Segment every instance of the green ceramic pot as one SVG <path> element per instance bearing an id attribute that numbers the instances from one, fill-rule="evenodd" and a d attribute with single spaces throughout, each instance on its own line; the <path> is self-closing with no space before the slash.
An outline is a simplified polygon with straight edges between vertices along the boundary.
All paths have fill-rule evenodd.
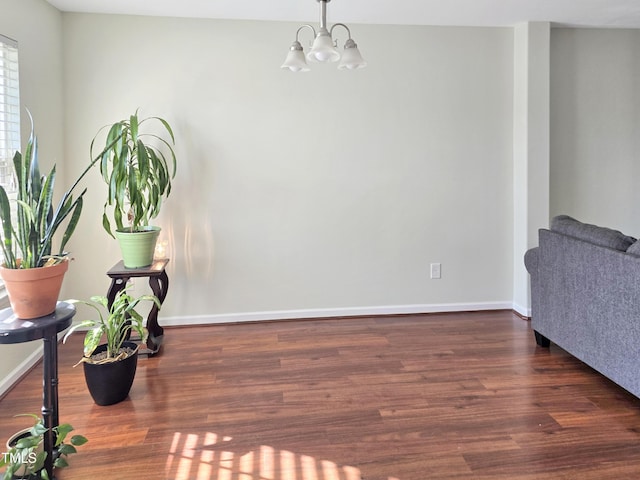
<path id="1" fill-rule="evenodd" d="M 124 265 L 127 268 L 140 268 L 150 266 L 153 262 L 155 247 L 160 231 L 160 227 L 148 226 L 141 230 L 133 232 L 129 231 L 116 231 L 115 234 L 120 246 Z"/>

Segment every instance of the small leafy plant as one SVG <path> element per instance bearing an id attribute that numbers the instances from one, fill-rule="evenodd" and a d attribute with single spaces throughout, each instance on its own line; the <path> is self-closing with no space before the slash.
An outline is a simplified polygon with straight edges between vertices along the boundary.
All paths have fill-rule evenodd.
<path id="1" fill-rule="evenodd" d="M 2 478 L 6 480 L 21 478 L 28 479 L 37 478 L 45 480 L 51 480 L 44 466 L 47 453 L 41 447 L 44 441 L 44 435 L 48 430 L 44 425 L 43 419 L 34 414 L 22 414 L 21 416 L 33 417 L 35 421 L 34 425 L 29 431 L 28 435 L 19 439 L 16 444 L 0 457 L 0 467 L 7 467 Z M 76 447 L 84 444 L 88 441 L 83 435 L 74 435 L 70 438 L 69 443 L 65 443 L 67 436 L 74 429 L 70 424 L 66 423 L 53 428 L 55 440 L 54 448 L 58 451 L 53 463 L 54 468 L 63 468 L 69 466 L 66 457 L 71 454 L 77 453 Z"/>
<path id="2" fill-rule="evenodd" d="M 83 357 L 80 362 L 99 363 L 115 362 L 127 356 L 121 349 L 123 344 L 132 329 L 140 336 L 142 342 L 145 342 L 149 332 L 144 326 L 142 315 L 136 311 L 136 307 L 142 302 L 154 302 L 160 310 L 161 306 L 159 299 L 154 295 L 144 295 L 134 298 L 125 289 L 118 292 L 110 308 L 109 309 L 107 296 L 92 296 L 89 302 L 82 300 L 70 300 L 71 303 L 78 303 L 90 306 L 97 312 L 99 318 L 85 320 L 73 326 L 64 336 L 63 343 L 76 330 L 80 328 L 89 328 L 85 336 Z M 106 358 L 94 362 L 91 358 L 92 354 L 99 345 L 104 334 L 106 338 Z"/>

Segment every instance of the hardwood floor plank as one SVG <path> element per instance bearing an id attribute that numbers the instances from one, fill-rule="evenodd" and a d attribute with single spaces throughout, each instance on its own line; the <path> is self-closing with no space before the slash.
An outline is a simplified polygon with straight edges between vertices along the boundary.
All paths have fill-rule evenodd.
<path id="1" fill-rule="evenodd" d="M 166 328 L 162 353 L 154 358 L 140 357 L 137 375 L 128 400 L 106 408 L 94 405 L 85 386 L 82 368 L 71 368 L 81 353 L 82 335 L 75 335 L 59 349 L 60 420 L 71 423 L 90 440 L 58 475 L 58 480 L 114 479 L 229 480 L 530 480 L 547 479 L 614 480 L 640 478 L 640 401 L 554 345 L 547 351 L 536 346 L 528 323 L 509 311 L 304 320 L 230 325 Z M 27 425 L 14 414 L 40 411 L 42 373 L 39 365 L 0 401 L 0 439 Z"/>

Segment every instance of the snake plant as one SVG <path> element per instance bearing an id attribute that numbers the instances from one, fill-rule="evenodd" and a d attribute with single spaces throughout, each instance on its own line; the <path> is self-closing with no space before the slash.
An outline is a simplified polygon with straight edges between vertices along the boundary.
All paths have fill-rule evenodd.
<path id="1" fill-rule="evenodd" d="M 83 208 L 83 197 L 86 192 L 86 188 L 74 199 L 73 192 L 79 183 L 95 162 L 91 163 L 74 183 L 71 188 L 64 193 L 59 203 L 54 205 L 53 198 L 56 176 L 55 164 L 48 174 L 41 177 L 38 158 L 38 143 L 31 114 L 27 111 L 31 124 L 31 133 L 23 156 L 19 151 L 14 154 L 13 163 L 17 185 L 16 211 L 17 219 L 13 222 L 10 200 L 4 187 L 0 185 L 0 217 L 2 225 L 2 250 L 5 268 L 15 269 L 19 268 L 23 269 L 41 267 L 46 263 L 51 264 L 59 263 L 65 256 L 64 249 L 75 230 Z M 54 234 L 69 216 L 59 249 L 53 250 Z"/>

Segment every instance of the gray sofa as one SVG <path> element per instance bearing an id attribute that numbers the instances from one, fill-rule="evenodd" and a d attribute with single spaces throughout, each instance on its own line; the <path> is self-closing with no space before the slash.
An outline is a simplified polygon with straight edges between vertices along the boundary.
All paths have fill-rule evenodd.
<path id="1" fill-rule="evenodd" d="M 564 215 L 553 218 L 550 228 L 539 230 L 539 246 L 525 252 L 525 265 L 531 277 L 532 325 L 538 345 L 548 347 L 551 341 L 636 396 L 640 398 L 640 242 L 615 230 L 583 223 Z"/>

